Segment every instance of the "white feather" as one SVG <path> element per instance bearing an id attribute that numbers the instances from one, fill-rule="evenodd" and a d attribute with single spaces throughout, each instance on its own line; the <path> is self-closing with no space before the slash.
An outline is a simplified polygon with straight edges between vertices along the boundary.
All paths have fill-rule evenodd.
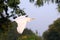
<path id="1" fill-rule="evenodd" d="M 27 22 L 29 22 L 35 18 L 24 17 L 26 16 L 19 16 L 21 17 L 17 17 L 15 20 L 18 25 L 17 30 L 18 33 L 22 34 L 24 30 L 26 27 Z"/>

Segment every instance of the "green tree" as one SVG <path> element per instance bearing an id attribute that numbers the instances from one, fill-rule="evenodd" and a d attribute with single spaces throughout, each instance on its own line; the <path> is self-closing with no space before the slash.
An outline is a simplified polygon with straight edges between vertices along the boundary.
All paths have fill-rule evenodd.
<path id="1" fill-rule="evenodd" d="M 14 20 L 16 17 L 15 15 L 20 16 L 20 15 L 25 15 L 26 13 L 22 9 L 19 8 L 18 4 L 20 4 L 20 0 L 0 0 L 0 40 L 17 40 L 17 36 L 18 34 L 17 34 L 16 28 L 17 26 L 16 26 L 17 24 L 15 22 L 13 22 L 9 19 L 11 16 Z M 9 8 L 12 9 L 9 14 Z M 16 24 L 16 25 L 15 25 Z M 14 25 L 15 25 L 15 26 Z M 14 29 L 15 29 L 15 30 Z"/>
<path id="2" fill-rule="evenodd" d="M 20 0 L 0 0 L 0 29 L 4 30 L 9 28 L 9 25 L 13 23 L 8 19 L 11 17 L 13 17 L 14 20 L 16 17 L 15 15 L 17 14 L 18 16 L 23 15 L 27 14 L 22 10 L 19 8 L 18 4 L 20 4 Z M 11 10 L 9 14 L 9 8 L 13 10 L 12 11 Z M 5 15 L 4 13 L 5 11 Z M 15 14 L 14 15 L 14 13 L 15 13 Z"/>
<path id="3" fill-rule="evenodd" d="M 18 40 L 42 40 L 41 36 L 34 35 L 36 34 L 34 33 L 30 30 L 29 29 L 25 29 L 23 33 L 23 34 L 18 37 Z"/>
<path id="4" fill-rule="evenodd" d="M 58 4 L 57 5 L 57 9 L 60 14 L 60 0 L 39 0 L 33 1 L 35 0 L 30 0 L 30 2 L 36 3 L 34 5 L 38 6 L 38 7 L 42 6 L 46 3 L 49 4 L 49 2 L 54 3 Z"/>
<path id="5" fill-rule="evenodd" d="M 54 23 L 50 25 L 48 30 L 43 33 L 43 39 L 46 40 L 60 40 L 60 18 L 59 18 L 55 21 L 54 22 Z"/>

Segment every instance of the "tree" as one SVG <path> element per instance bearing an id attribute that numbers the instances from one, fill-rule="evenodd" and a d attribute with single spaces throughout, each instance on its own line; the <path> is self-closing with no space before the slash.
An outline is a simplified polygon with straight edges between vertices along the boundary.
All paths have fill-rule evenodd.
<path id="1" fill-rule="evenodd" d="M 15 25 L 15 22 L 12 22 L 9 18 L 12 17 L 14 19 L 17 17 L 15 15 L 20 16 L 20 15 L 25 15 L 26 13 L 23 10 L 19 8 L 18 4 L 20 4 L 20 0 L 0 0 L 0 40 L 17 40 L 17 36 L 18 35 L 16 29 L 17 26 L 16 26 L 17 24 Z M 9 8 L 12 9 L 9 14 Z M 15 26 L 14 26 L 15 25 Z M 15 30 L 14 30 L 15 29 Z"/>
<path id="2" fill-rule="evenodd" d="M 8 19 L 11 17 L 13 17 L 14 20 L 16 17 L 15 15 L 17 14 L 18 16 L 27 14 L 22 10 L 19 8 L 18 4 L 20 4 L 20 0 L 0 0 L 0 18 L 1 16 L 0 21 L 0 29 L 4 30 L 7 29 L 8 29 L 9 25 L 13 23 Z M 9 8 L 13 10 L 9 13 Z M 4 14 L 5 11 L 5 16 Z M 15 13 L 15 14 L 14 15 L 14 13 Z M 11 14 L 11 15 L 10 16 L 10 14 Z"/>
<path id="3" fill-rule="evenodd" d="M 49 4 L 49 2 L 56 3 L 58 7 L 57 8 L 57 9 L 60 14 L 60 0 L 39 0 L 33 1 L 35 0 L 31 0 L 29 1 L 34 3 L 35 2 L 34 6 L 35 5 L 39 7 L 42 6 L 46 3 Z"/>
<path id="4" fill-rule="evenodd" d="M 54 22 L 54 23 L 50 25 L 48 30 L 43 33 L 43 39 L 46 40 L 60 40 L 60 18 L 59 18 L 55 21 Z"/>
<path id="5" fill-rule="evenodd" d="M 18 37 L 18 40 L 42 40 L 41 36 L 34 35 L 36 34 L 34 33 L 29 29 L 25 29 L 23 33 L 23 34 Z"/>

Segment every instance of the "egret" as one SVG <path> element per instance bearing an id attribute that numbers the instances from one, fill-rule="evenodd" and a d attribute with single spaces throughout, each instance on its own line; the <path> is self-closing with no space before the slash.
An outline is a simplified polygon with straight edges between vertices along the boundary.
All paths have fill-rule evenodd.
<path id="1" fill-rule="evenodd" d="M 20 16 L 21 17 L 17 17 L 15 20 L 15 21 L 18 25 L 17 30 L 18 33 L 22 34 L 24 30 L 26 27 L 27 22 L 31 22 L 30 21 L 34 20 L 34 18 L 32 18 L 24 16 Z"/>

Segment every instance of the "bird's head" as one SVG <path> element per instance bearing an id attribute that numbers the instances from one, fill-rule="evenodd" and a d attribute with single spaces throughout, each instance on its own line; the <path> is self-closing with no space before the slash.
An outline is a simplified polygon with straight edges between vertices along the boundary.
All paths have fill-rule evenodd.
<path id="1" fill-rule="evenodd" d="M 26 18 L 28 22 L 32 22 L 30 21 L 35 20 L 35 18 L 30 18 L 28 17 Z"/>

